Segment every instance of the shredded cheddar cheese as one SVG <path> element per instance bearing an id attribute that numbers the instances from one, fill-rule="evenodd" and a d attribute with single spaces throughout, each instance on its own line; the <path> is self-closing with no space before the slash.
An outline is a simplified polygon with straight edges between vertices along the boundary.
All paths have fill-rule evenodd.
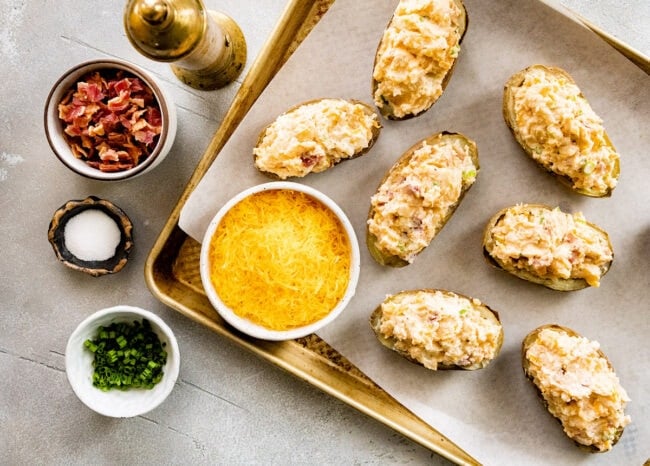
<path id="1" fill-rule="evenodd" d="M 339 302 L 345 294 L 350 276 L 351 246 L 343 226 L 331 210 L 307 194 L 293 190 L 277 189 L 256 193 L 240 201 L 224 216 L 211 240 L 210 253 L 211 282 L 222 301 L 241 317 L 273 330 L 286 330 L 310 324 L 326 316 Z"/>

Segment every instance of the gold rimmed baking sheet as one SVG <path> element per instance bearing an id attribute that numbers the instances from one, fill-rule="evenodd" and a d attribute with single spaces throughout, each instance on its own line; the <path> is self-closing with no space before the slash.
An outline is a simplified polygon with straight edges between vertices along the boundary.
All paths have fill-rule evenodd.
<path id="1" fill-rule="evenodd" d="M 208 301 L 202 286 L 199 271 L 200 244 L 179 228 L 178 221 L 184 203 L 238 124 L 273 76 L 335 0 L 292 0 L 287 6 L 274 31 L 250 69 L 221 125 L 216 132 L 148 256 L 145 266 L 145 279 L 151 291 L 160 301 L 216 333 L 221 335 L 393 429 L 412 440 L 457 464 L 474 465 L 481 464 L 443 435 L 416 416 L 379 387 L 324 341 L 315 335 L 287 342 L 268 342 L 248 338 L 225 324 Z"/>
<path id="2" fill-rule="evenodd" d="M 152 291 L 161 301 L 214 331 L 234 341 L 269 361 L 391 427 L 411 439 L 459 464 L 478 464 L 472 458 L 397 402 L 322 340 L 314 336 L 296 341 L 281 343 L 260 342 L 246 338 L 225 326 L 209 303 L 203 292 L 198 271 L 199 244 L 187 236 L 178 226 L 179 215 L 188 198 L 212 163 L 227 139 L 233 132 L 248 110 L 287 57 L 332 2 L 331 1 L 311 2 L 294 0 L 289 6 L 278 26 L 249 73 L 221 127 L 217 131 L 152 251 L 146 265 L 146 279 Z M 288 50 L 278 55 L 277 50 Z"/>

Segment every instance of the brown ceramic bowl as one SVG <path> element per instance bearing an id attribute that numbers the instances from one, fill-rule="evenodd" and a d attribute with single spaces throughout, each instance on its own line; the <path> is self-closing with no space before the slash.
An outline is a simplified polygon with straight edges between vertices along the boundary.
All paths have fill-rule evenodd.
<path id="1" fill-rule="evenodd" d="M 50 223 L 48 231 L 48 239 L 51 244 L 58 259 L 64 264 L 72 269 L 86 273 L 93 276 L 99 276 L 119 272 L 126 264 L 130 253 L 133 247 L 132 224 L 128 216 L 118 207 L 109 201 L 92 196 L 82 200 L 70 200 L 56 210 Z M 114 221 L 119 231 L 120 237 L 112 257 L 98 260 L 76 257 L 66 243 L 65 229 L 71 219 L 77 215 L 90 209 L 95 209 L 105 214 Z"/>

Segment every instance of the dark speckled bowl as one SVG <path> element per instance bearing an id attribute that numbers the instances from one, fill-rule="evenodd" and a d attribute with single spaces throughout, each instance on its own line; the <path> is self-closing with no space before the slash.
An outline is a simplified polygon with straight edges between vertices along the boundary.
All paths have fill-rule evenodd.
<path id="1" fill-rule="evenodd" d="M 58 259 L 70 268 L 95 276 L 99 276 L 119 272 L 126 264 L 133 245 L 132 231 L 133 227 L 130 219 L 121 209 L 109 201 L 98 198 L 94 196 L 90 196 L 83 200 L 70 200 L 56 210 L 49 226 L 48 239 L 51 244 Z M 103 211 L 116 222 L 120 230 L 121 238 L 114 255 L 107 260 L 95 261 L 82 260 L 73 255 L 66 246 L 64 233 L 67 222 L 76 215 L 87 209 L 97 209 Z"/>

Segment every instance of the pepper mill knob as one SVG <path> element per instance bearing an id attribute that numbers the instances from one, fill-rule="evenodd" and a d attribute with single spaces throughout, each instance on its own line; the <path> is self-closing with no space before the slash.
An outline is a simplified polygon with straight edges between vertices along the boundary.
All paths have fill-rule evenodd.
<path id="1" fill-rule="evenodd" d="M 158 25 L 164 22 L 165 19 L 169 17 L 168 14 L 168 8 L 165 2 L 157 1 L 146 1 L 142 3 L 141 11 L 142 19 L 148 23 L 152 25 Z"/>
<path id="2" fill-rule="evenodd" d="M 124 24 L 127 36 L 133 45 L 142 55 L 157 61 L 170 62 L 173 73 L 183 82 L 196 89 L 209 90 L 221 88 L 235 80 L 244 68 L 247 52 L 245 38 L 240 28 L 230 17 L 218 12 L 206 10 L 201 0 L 128 0 L 124 15 Z"/>

